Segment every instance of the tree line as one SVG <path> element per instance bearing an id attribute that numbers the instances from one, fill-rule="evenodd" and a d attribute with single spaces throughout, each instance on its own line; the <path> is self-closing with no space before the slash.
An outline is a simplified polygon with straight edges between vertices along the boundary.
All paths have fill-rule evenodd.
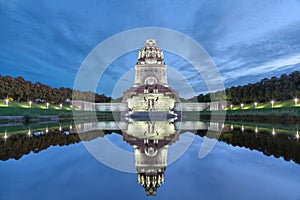
<path id="1" fill-rule="evenodd" d="M 272 100 L 279 101 L 288 100 L 296 98 L 300 98 L 300 71 L 296 71 L 288 75 L 284 74 L 279 77 L 272 77 L 271 79 L 265 78 L 259 82 L 242 86 L 234 86 L 229 88 L 225 90 L 226 94 L 226 100 L 230 101 L 234 104 L 246 103 L 261 102 L 259 103 L 268 102 Z M 197 96 L 198 102 L 210 102 L 210 94 L 201 94 Z"/>
<path id="2" fill-rule="evenodd" d="M 292 136 L 288 134 L 279 134 L 275 137 L 267 130 L 260 130 L 258 134 L 254 134 L 254 130 L 245 129 L 242 135 L 241 133 L 241 129 L 235 128 L 230 131 L 226 131 L 220 135 L 219 140 L 231 145 L 235 147 L 236 146 L 248 148 L 252 150 L 256 150 L 261 152 L 267 156 L 273 155 L 277 158 L 282 157 L 287 161 L 292 160 L 300 165 L 300 154 L 298 153 L 300 150 L 300 145 L 299 141 L 295 139 L 291 139 Z M 196 134 L 202 137 L 207 136 L 207 131 L 198 130 Z M 227 129 L 230 127 L 226 127 Z"/>
<path id="3" fill-rule="evenodd" d="M 69 88 L 59 87 L 61 88 L 53 88 L 39 82 L 33 83 L 24 79 L 23 77 L 12 78 L 11 76 L 0 76 L 0 99 L 12 98 L 17 101 L 32 101 L 39 99 L 55 104 L 64 102 L 68 99 L 72 99 L 72 95 L 76 97 L 77 100 L 93 101 L 97 103 L 102 102 L 109 102 L 113 99 L 102 94 L 97 94 L 93 92 L 84 92 L 77 90 L 73 90 Z M 272 100 L 278 101 L 289 100 L 295 98 L 300 98 L 300 71 L 296 71 L 288 75 L 284 74 L 279 77 L 272 77 L 271 79 L 265 78 L 259 82 L 242 86 L 234 86 L 225 90 L 226 94 L 226 100 L 230 101 L 234 104 L 247 103 L 260 102 L 258 103 L 269 102 Z M 196 97 L 198 102 L 210 102 L 210 94 L 201 94 Z"/>
<path id="4" fill-rule="evenodd" d="M 39 100 L 43 102 L 48 102 L 56 104 L 71 100 L 73 93 L 76 97 L 76 100 L 95 101 L 96 103 L 101 102 L 110 102 L 111 98 L 106 96 L 103 94 L 98 94 L 91 92 L 84 92 L 77 90 L 73 90 L 70 88 L 66 88 L 62 87 L 58 88 L 53 88 L 47 85 L 43 84 L 39 82 L 33 83 L 24 79 L 23 77 L 14 78 L 10 76 L 0 76 L 0 99 L 11 98 L 16 101 L 32 101 Z"/>

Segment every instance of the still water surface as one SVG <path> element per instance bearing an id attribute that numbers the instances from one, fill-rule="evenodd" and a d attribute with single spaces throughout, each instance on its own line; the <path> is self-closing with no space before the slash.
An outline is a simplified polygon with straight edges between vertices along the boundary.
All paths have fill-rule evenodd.
<path id="1" fill-rule="evenodd" d="M 297 138 L 297 124 L 268 124 L 233 122 L 227 122 L 218 143 L 209 155 L 203 159 L 198 158 L 199 150 L 205 137 L 205 132 L 201 130 L 191 131 L 181 131 L 179 139 L 184 135 L 193 134 L 197 135 L 189 148 L 180 158 L 165 169 L 164 176 L 164 181 L 157 190 L 156 196 L 147 197 L 145 189 L 138 181 L 138 174 L 120 172 L 104 165 L 93 157 L 86 149 L 77 134 L 71 132 L 75 124 L 39 124 L 11 126 L 0 126 L 0 196 L 1 200 L 70 199 L 154 199 L 289 199 L 300 200 L 300 142 Z M 135 148 L 128 142 L 124 141 L 123 135 L 118 131 L 111 130 L 106 132 L 105 137 L 122 148 L 133 152 Z M 90 141 L 103 140 L 103 137 L 95 137 Z"/>

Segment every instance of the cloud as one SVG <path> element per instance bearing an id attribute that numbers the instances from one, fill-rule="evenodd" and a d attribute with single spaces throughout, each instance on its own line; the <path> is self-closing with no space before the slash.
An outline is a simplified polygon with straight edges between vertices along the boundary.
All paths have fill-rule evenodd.
<path id="1" fill-rule="evenodd" d="M 288 73 L 294 70 L 299 70 L 298 65 L 300 61 L 299 57 L 300 53 L 300 41 L 299 37 L 300 31 L 300 21 L 284 26 L 279 30 L 273 31 L 263 35 L 259 38 L 251 43 L 237 43 L 218 51 L 215 55 L 219 69 L 227 86 L 239 84 L 246 84 L 249 82 L 256 82 L 263 78 L 281 74 L 282 73 Z"/>
<path id="2" fill-rule="evenodd" d="M 50 1 L 26 2 L 15 1 L 0 2 L 0 74 L 27 77 L 31 80 L 49 84 L 55 87 L 72 87 L 77 72 L 83 60 L 94 47 L 107 38 L 122 31 L 138 27 L 155 26 L 173 29 L 188 35 L 201 44 L 213 58 L 219 69 L 227 86 L 242 84 L 258 81 L 262 78 L 292 71 L 298 69 L 297 57 L 300 53 L 300 1 L 226 1 L 203 1 L 193 0 L 188 3 L 180 1 L 157 1 L 111 2 L 75 0 L 71 4 L 56 0 Z M 177 70 L 191 84 L 195 91 L 200 93 L 207 90 L 201 76 L 191 65 L 182 59 L 165 57 L 167 65 Z M 133 68 L 136 61 L 136 55 L 131 54 L 126 58 L 122 59 L 118 62 L 113 63 L 104 78 L 103 92 L 109 94 L 116 80 L 129 70 Z"/>

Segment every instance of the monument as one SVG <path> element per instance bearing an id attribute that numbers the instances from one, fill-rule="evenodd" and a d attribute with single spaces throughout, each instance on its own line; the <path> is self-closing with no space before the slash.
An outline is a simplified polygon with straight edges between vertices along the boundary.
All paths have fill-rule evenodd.
<path id="1" fill-rule="evenodd" d="M 117 103 L 98 103 L 79 101 L 74 102 L 79 109 L 94 111 L 109 111 L 118 113 L 113 121 L 104 120 L 76 125 L 76 129 L 79 133 L 83 133 L 81 140 L 90 140 L 90 138 L 101 137 L 105 137 L 105 130 L 116 131 L 121 131 L 124 140 L 134 148 L 135 167 L 138 173 L 138 182 L 145 190 L 147 196 L 155 196 L 159 187 L 164 184 L 165 178 L 165 173 L 168 163 L 168 153 L 169 147 L 179 140 L 179 136 L 183 131 L 195 132 L 207 130 L 212 131 L 220 131 L 220 124 L 216 122 L 204 122 L 198 121 L 199 117 L 199 111 L 206 110 L 209 106 L 218 108 L 218 103 L 213 104 L 193 102 L 189 102 L 181 103 L 177 92 L 168 85 L 167 76 L 167 67 L 164 58 L 164 53 L 157 45 L 155 39 L 147 39 L 144 47 L 139 50 L 137 62 L 135 66 L 135 78 L 133 86 L 123 93 L 122 101 Z M 183 117 L 185 113 L 192 118 L 190 121 Z"/>
<path id="2" fill-rule="evenodd" d="M 144 47 L 139 50 L 138 57 L 135 67 L 135 78 L 133 86 L 123 93 L 122 101 L 117 103 L 96 103 L 73 99 L 72 104 L 80 110 L 97 111 L 103 111 L 120 112 L 125 113 L 129 116 L 133 117 L 160 116 L 169 118 L 178 117 L 183 112 L 195 112 L 209 109 L 210 110 L 219 110 L 225 106 L 219 102 L 212 102 L 208 103 L 202 102 L 180 102 L 179 93 L 173 89 L 168 85 L 167 76 L 167 67 L 164 58 L 164 53 L 157 45 L 155 39 L 147 39 Z"/>
<path id="3" fill-rule="evenodd" d="M 162 50 L 157 46 L 156 41 L 152 39 L 147 39 L 144 47 L 139 51 L 138 56 L 138 60 L 135 66 L 135 81 L 133 86 L 129 90 L 125 91 L 122 99 L 122 103 L 128 103 L 129 115 L 134 116 L 140 116 L 145 115 L 150 112 L 158 115 L 164 113 L 170 116 L 176 116 L 176 113 L 174 113 L 175 104 L 179 102 L 179 97 L 177 92 L 167 85 L 167 78 L 166 65 L 164 61 L 164 54 Z"/>

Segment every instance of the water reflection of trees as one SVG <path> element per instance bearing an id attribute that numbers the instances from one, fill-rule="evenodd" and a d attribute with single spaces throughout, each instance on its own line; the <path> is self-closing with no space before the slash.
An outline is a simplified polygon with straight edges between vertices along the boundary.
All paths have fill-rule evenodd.
<path id="1" fill-rule="evenodd" d="M 273 135 L 266 131 L 261 131 L 258 133 L 256 133 L 252 130 L 245 129 L 242 133 L 240 129 L 234 129 L 230 132 L 224 133 L 220 136 L 219 141 L 223 141 L 233 146 L 245 147 L 252 150 L 256 150 L 261 152 L 268 157 L 272 155 L 277 158 L 282 157 L 287 161 L 292 160 L 300 165 L 300 142 L 293 136 L 285 134 L 279 134 Z"/>
<path id="2" fill-rule="evenodd" d="M 269 156 L 273 155 L 277 158 L 282 157 L 287 161 L 292 160 L 300 165 L 300 141 L 293 136 L 286 134 L 279 134 L 273 135 L 269 132 L 260 130 L 258 134 L 251 130 L 245 129 L 243 133 L 239 128 L 234 128 L 233 130 L 221 134 L 219 140 L 231 145 L 234 146 L 244 147 L 262 152 L 264 155 Z M 37 136 L 25 134 L 20 134 L 12 135 L 6 139 L 2 138 L 0 140 L 0 160 L 16 159 L 20 159 L 23 155 L 27 155 L 31 152 L 37 153 L 52 146 L 63 146 L 73 144 L 80 142 L 80 137 L 75 133 L 63 130 L 62 131 L 56 130 L 51 130 L 46 134 Z M 84 140 L 92 140 L 100 136 L 98 131 L 90 131 L 85 134 Z M 206 135 L 206 131 L 200 130 L 195 133 L 202 137 Z M 116 132 L 119 134 L 123 134 L 119 131 L 112 131 L 106 130 L 103 134 L 111 134 L 112 132 Z"/>
<path id="3" fill-rule="evenodd" d="M 49 130 L 48 134 L 44 134 L 39 136 L 30 135 L 26 134 L 17 134 L 11 136 L 5 140 L 4 139 L 0 140 L 0 160 L 7 160 L 11 158 L 18 160 L 24 155 L 30 154 L 28 153 L 32 152 L 37 153 L 50 147 L 51 146 L 58 146 L 56 145 L 63 146 L 77 143 L 81 140 L 77 134 L 64 134 L 57 130 Z"/>
<path id="4" fill-rule="evenodd" d="M 12 135 L 5 139 L 3 138 L 0 139 L 0 160 L 16 159 L 17 160 L 23 156 L 28 154 L 32 152 L 37 153 L 48 148 L 52 146 L 65 146 L 77 143 L 81 141 L 79 135 L 73 132 L 62 130 L 49 130 L 48 134 L 43 134 L 36 136 L 34 134 L 30 135 L 26 134 L 18 134 Z M 89 141 L 99 136 L 99 134 L 90 132 L 86 134 Z M 105 131 L 105 134 L 110 134 L 112 131 Z"/>

